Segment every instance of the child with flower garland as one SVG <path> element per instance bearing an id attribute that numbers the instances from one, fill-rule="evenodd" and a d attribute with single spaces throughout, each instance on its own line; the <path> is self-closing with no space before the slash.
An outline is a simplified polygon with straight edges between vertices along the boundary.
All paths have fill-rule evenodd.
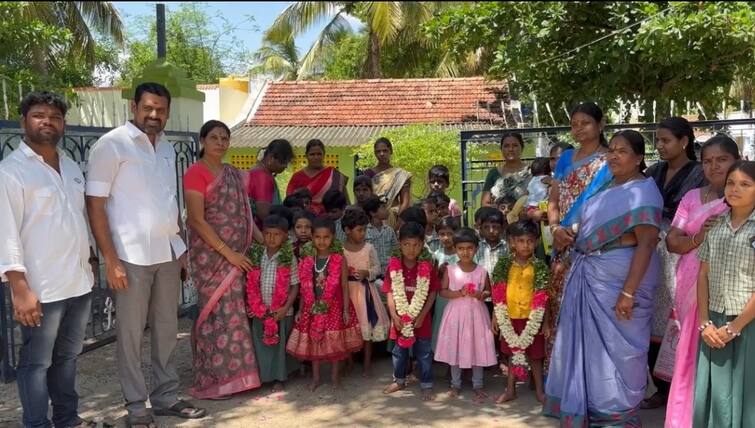
<path id="1" fill-rule="evenodd" d="M 383 393 L 388 394 L 404 389 L 406 385 L 406 377 L 410 347 L 418 363 L 420 374 L 420 385 L 423 392 L 423 401 L 434 400 L 433 392 L 431 335 L 432 337 L 432 315 L 430 311 L 440 284 L 430 255 L 424 247 L 425 228 L 416 222 L 408 222 L 403 224 L 399 230 L 399 244 L 401 257 L 392 257 L 386 273 L 382 291 L 387 294 L 388 306 L 392 322 L 390 338 L 397 341 L 392 350 L 392 357 L 394 369 L 394 382 L 385 388 Z"/>
<path id="2" fill-rule="evenodd" d="M 312 225 L 312 243 L 305 245 L 302 249 L 298 270 L 300 283 L 301 301 L 295 324 L 287 345 L 287 351 L 298 359 L 312 362 L 313 377 L 309 390 L 314 391 L 320 384 L 320 366 L 323 361 L 332 362 L 332 389 L 340 389 L 340 363 L 362 347 L 362 337 L 355 312 L 349 298 L 348 283 L 348 268 L 339 242 L 335 240 L 335 226 L 333 220 L 325 216 L 316 218 Z"/>
<path id="3" fill-rule="evenodd" d="M 274 382 L 273 392 L 281 391 L 289 374 L 298 369 L 299 363 L 286 353 L 286 343 L 293 325 L 293 303 L 297 296 L 299 280 L 297 273 L 297 264 L 288 236 L 289 225 L 286 219 L 280 216 L 272 214 L 264 219 L 262 233 L 265 245 L 254 244 L 249 253 L 252 269 L 247 275 L 246 301 L 248 313 L 251 319 L 252 337 L 259 370 L 261 383 Z"/>
<path id="4" fill-rule="evenodd" d="M 509 356 L 509 372 L 506 392 L 495 399 L 498 404 L 516 399 L 516 380 L 526 380 L 528 373 L 527 368 L 531 367 L 538 402 L 544 403 L 543 374 L 543 362 L 545 355 L 545 340 L 550 334 L 545 305 L 547 298 L 545 289 L 548 283 L 549 273 L 548 267 L 541 260 L 533 258 L 539 235 L 538 227 L 534 222 L 522 220 L 508 225 L 507 232 L 512 254 L 499 259 L 493 274 L 492 296 L 494 307 L 492 327 L 495 334 L 501 336 L 500 347 L 502 354 Z"/>
<path id="5" fill-rule="evenodd" d="M 376 251 L 371 244 L 365 242 L 366 227 L 369 221 L 367 215 L 362 208 L 357 207 L 347 210 L 342 219 L 342 227 L 347 238 L 344 244 L 344 255 L 348 264 L 349 276 L 349 289 L 351 302 L 354 306 L 364 341 L 364 377 L 371 377 L 372 342 L 386 341 L 390 321 L 374 281 L 380 271 L 380 264 Z"/>
<path id="6" fill-rule="evenodd" d="M 442 280 L 441 296 L 449 300 L 444 312 L 438 335 L 435 361 L 445 362 L 451 366 L 451 397 L 457 397 L 461 388 L 461 369 L 473 369 L 473 388 L 478 402 L 487 397 L 483 390 L 483 368 L 497 364 L 494 339 L 491 329 L 491 320 L 484 299 L 490 295 L 490 281 L 487 271 L 473 261 L 479 241 L 473 229 L 463 228 L 454 234 L 453 242 L 459 259 L 457 264 L 448 266 Z"/>

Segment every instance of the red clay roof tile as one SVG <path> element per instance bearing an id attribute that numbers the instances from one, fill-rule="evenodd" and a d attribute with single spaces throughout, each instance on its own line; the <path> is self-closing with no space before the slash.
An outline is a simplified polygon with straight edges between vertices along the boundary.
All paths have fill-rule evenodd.
<path id="1" fill-rule="evenodd" d="M 502 122 L 501 101 L 509 101 L 507 83 L 499 81 L 486 81 L 481 77 L 467 78 L 419 79 L 377 79 L 334 81 L 288 81 L 271 83 L 265 93 L 262 101 L 254 116 L 247 122 L 247 126 L 320 126 L 371 125 L 400 125 L 414 123 L 438 123 L 449 124 L 471 122 Z"/>

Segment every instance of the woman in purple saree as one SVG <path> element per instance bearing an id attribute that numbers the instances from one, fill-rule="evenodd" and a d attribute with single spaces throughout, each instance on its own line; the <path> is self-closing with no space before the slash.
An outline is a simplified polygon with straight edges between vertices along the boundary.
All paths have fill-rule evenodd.
<path id="1" fill-rule="evenodd" d="M 608 163 L 614 178 L 606 189 L 587 200 L 581 210 L 571 269 L 568 275 L 561 307 L 558 329 L 547 380 L 544 414 L 561 420 L 561 425 L 567 427 L 618 426 L 629 427 L 642 426 L 636 411 L 645 394 L 647 382 L 647 355 L 649 344 L 654 291 L 661 281 L 660 265 L 655 250 L 662 212 L 663 200 L 653 180 L 643 177 L 644 138 L 635 131 L 622 131 L 614 135 L 609 146 Z"/>

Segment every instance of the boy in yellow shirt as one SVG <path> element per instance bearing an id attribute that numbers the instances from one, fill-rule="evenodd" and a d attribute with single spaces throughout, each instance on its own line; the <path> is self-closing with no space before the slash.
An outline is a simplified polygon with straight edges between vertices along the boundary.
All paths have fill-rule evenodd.
<path id="1" fill-rule="evenodd" d="M 546 290 L 549 272 L 547 265 L 534 257 L 539 235 L 538 227 L 534 222 L 522 220 L 508 226 L 507 233 L 511 254 L 501 258 L 496 265 L 493 276 L 493 290 L 494 312 L 492 326 L 494 333 L 501 336 L 500 347 L 501 353 L 510 357 L 508 363 L 509 370 L 507 391 L 496 399 L 500 403 L 516 399 L 516 380 L 528 378 L 527 369 L 531 367 L 538 401 L 544 402 L 543 373 L 543 362 L 545 355 L 545 340 L 550 334 L 545 307 L 547 297 Z"/>

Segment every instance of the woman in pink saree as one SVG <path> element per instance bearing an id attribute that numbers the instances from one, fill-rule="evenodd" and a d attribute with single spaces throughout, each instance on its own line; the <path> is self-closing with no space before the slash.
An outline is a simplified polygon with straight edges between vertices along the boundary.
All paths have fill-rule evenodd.
<path id="1" fill-rule="evenodd" d="M 717 135 L 706 142 L 701 152 L 704 174 L 710 184 L 701 188 L 694 189 L 685 194 L 679 205 L 666 241 L 669 251 L 681 255 L 676 270 L 676 292 L 674 306 L 676 317 L 681 326 L 675 357 L 674 369 L 667 407 L 665 424 L 666 428 L 692 428 L 696 360 L 700 335 L 698 331 L 696 286 L 700 263 L 697 257 L 697 248 L 702 244 L 706 233 L 716 223 L 717 217 L 729 210 L 723 198 L 726 173 L 731 165 L 740 158 L 736 143 L 728 137 Z"/>
<path id="2" fill-rule="evenodd" d="M 230 130 L 220 121 L 209 121 L 200 129 L 200 140 L 203 146 L 199 161 L 190 167 L 183 176 L 189 228 L 189 256 L 192 279 L 198 293 L 198 305 L 200 313 L 195 323 L 192 336 L 194 380 L 189 394 L 199 399 L 220 399 L 239 392 L 260 387 L 260 381 L 249 322 L 245 306 L 246 271 L 251 270 L 251 263 L 245 255 L 252 242 L 254 223 L 242 173 L 235 168 L 221 162 L 229 146 Z"/>

